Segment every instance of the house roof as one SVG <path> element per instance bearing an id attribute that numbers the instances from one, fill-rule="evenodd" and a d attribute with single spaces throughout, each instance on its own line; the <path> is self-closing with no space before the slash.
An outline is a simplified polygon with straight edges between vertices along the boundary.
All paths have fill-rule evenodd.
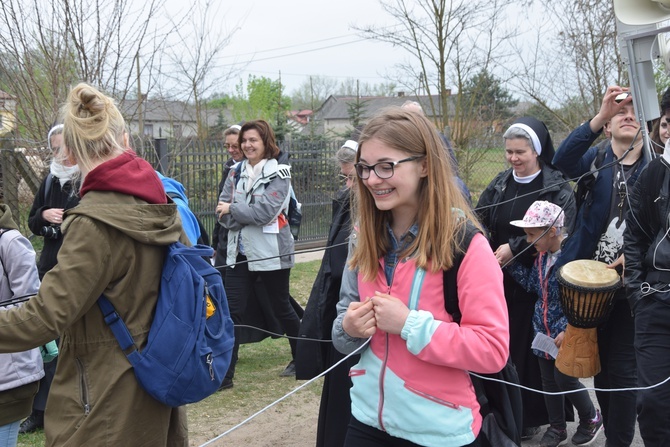
<path id="1" fill-rule="evenodd" d="M 180 101 L 161 99 L 147 99 L 142 102 L 143 112 L 145 122 L 167 122 L 196 123 L 196 109 L 194 105 Z M 137 120 L 139 104 L 137 100 L 126 100 L 119 104 L 123 116 L 128 120 Z M 218 116 L 218 110 L 206 110 L 207 118 L 207 123 L 210 125 L 215 124 Z"/>
<path id="2" fill-rule="evenodd" d="M 362 117 L 367 118 L 383 108 L 393 106 L 401 106 L 407 101 L 416 101 L 420 103 L 428 117 L 434 116 L 431 107 L 430 96 L 426 95 L 417 96 L 413 95 L 405 96 L 380 96 L 360 97 L 359 101 L 363 104 L 363 109 Z M 340 96 L 330 95 L 317 112 L 321 120 L 349 119 L 350 115 L 349 110 L 349 105 L 357 101 L 357 96 Z M 438 95 L 432 95 L 433 103 L 439 110 L 440 104 Z M 438 115 L 442 115 L 439 111 Z"/>
<path id="3" fill-rule="evenodd" d="M 301 110 L 293 110 L 288 113 L 290 119 L 292 119 L 300 124 L 305 125 L 309 123 L 309 117 L 313 115 L 313 111 L 309 109 L 305 109 Z"/>
<path id="4" fill-rule="evenodd" d="M 14 99 L 14 97 L 7 93 L 1 90 L 0 91 L 0 99 L 4 99 L 2 100 L 9 99 Z"/>

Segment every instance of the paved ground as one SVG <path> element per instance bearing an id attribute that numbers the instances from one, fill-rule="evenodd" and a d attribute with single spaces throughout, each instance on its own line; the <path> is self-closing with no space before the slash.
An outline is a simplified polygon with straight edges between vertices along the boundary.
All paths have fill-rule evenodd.
<path id="1" fill-rule="evenodd" d="M 318 250 L 314 251 L 306 252 L 304 251 L 296 253 L 295 258 L 296 262 L 300 263 L 303 262 L 307 262 L 315 260 L 319 260 L 323 258 L 324 250 Z"/>
<path id="2" fill-rule="evenodd" d="M 544 432 L 545 426 L 540 434 L 538 434 L 533 440 L 521 442 L 523 447 L 538 446 Z M 589 446 L 594 447 L 602 447 L 606 446 L 606 440 L 603 432 L 601 433 L 595 441 Z M 577 426 L 577 421 L 572 423 L 568 423 L 568 446 L 572 445 L 569 441 L 576 430 Z M 631 447 L 643 447 L 644 445 L 636 425 L 636 434 Z M 582 379 L 582 383 L 588 388 L 593 388 L 593 379 Z M 592 401 L 593 401 L 596 408 L 599 408 L 594 392 L 590 391 Z"/>

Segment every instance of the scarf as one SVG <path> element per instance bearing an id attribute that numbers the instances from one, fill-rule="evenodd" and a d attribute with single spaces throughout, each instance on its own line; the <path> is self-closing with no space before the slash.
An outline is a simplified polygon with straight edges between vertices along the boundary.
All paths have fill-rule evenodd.
<path id="1" fill-rule="evenodd" d="M 255 166 L 251 166 L 251 165 L 247 160 L 246 166 L 246 170 L 248 178 L 246 185 L 246 191 L 248 194 L 251 190 L 253 185 L 258 177 L 261 173 L 263 168 L 267 161 L 267 159 L 261 159 Z"/>
<path id="2" fill-rule="evenodd" d="M 50 166 L 50 171 L 52 175 L 58 179 L 62 188 L 66 183 L 74 178 L 79 175 L 79 170 L 78 165 L 69 166 L 65 166 L 53 159 Z"/>

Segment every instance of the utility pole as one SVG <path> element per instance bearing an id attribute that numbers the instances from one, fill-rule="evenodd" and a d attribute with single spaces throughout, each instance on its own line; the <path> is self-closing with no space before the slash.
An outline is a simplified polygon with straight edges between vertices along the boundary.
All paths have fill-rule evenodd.
<path id="1" fill-rule="evenodd" d="M 138 109 L 138 113 L 139 135 L 142 140 L 144 137 L 144 125 L 143 102 L 143 97 L 141 89 L 140 78 L 140 69 L 139 52 L 137 52 L 136 55 L 137 84 L 138 91 L 137 93 Z"/>

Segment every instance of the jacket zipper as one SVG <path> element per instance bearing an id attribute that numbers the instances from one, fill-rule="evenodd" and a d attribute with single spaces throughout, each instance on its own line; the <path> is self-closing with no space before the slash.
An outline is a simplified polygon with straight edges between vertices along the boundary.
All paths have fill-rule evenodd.
<path id="1" fill-rule="evenodd" d="M 385 333 L 385 339 L 384 358 L 381 367 L 379 381 L 379 392 L 378 415 L 378 421 L 380 425 L 381 430 L 385 432 L 384 422 L 382 416 L 384 404 L 384 386 L 385 374 L 388 361 L 389 341 L 388 333 Z M 391 294 L 393 280 L 398 264 L 401 261 L 398 259 L 393 269 L 390 282 L 387 286 L 387 294 Z"/>
<path id="2" fill-rule="evenodd" d="M 406 384 L 405 383 L 405 388 L 410 391 L 424 398 L 434 402 L 453 409 L 460 410 L 460 406 L 454 403 L 439 398 L 421 391 L 414 388 Z"/>
<path id="3" fill-rule="evenodd" d="M 82 362 L 79 358 L 75 358 L 76 362 L 78 370 L 79 370 L 80 378 L 81 398 L 84 411 L 84 415 L 87 416 L 90 412 L 90 406 L 89 399 L 88 386 L 85 374 L 85 370 Z"/>

